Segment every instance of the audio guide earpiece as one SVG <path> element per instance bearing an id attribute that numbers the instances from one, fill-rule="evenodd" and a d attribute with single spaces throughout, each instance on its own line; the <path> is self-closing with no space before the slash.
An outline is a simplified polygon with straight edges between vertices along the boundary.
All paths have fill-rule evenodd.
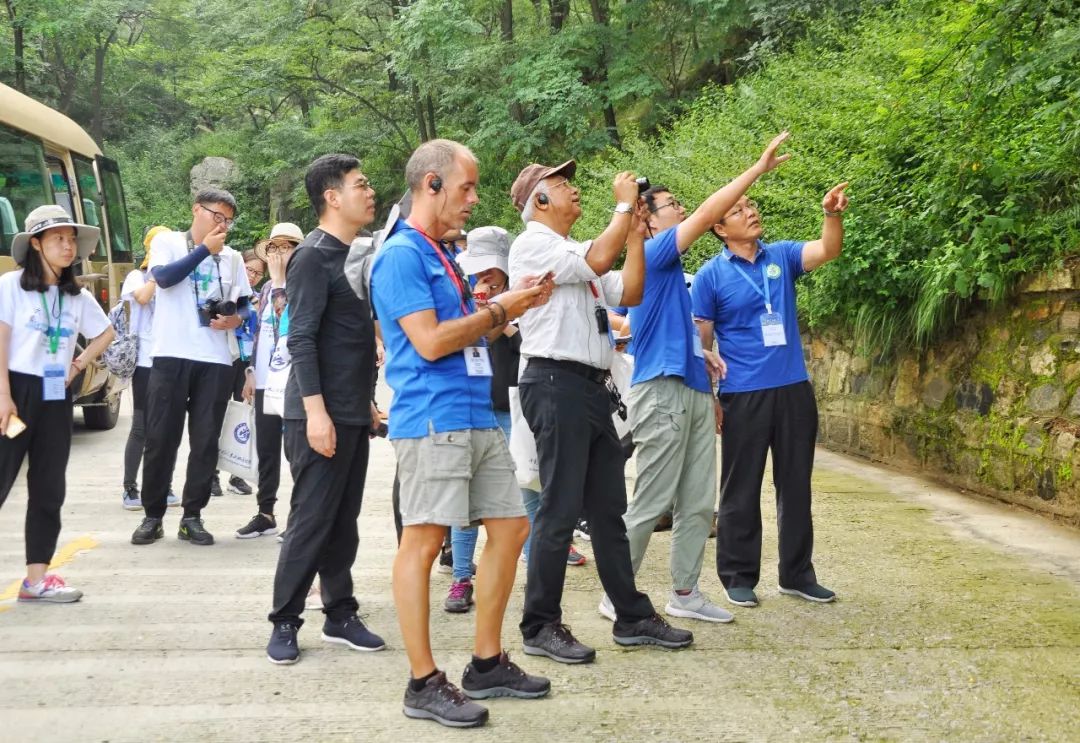
<path id="1" fill-rule="evenodd" d="M 540 193 L 537 197 L 537 202 L 542 205 L 546 205 L 549 203 L 549 199 L 548 195 L 544 193 Z"/>
<path id="2" fill-rule="evenodd" d="M 441 177 L 437 176 L 432 179 L 430 186 L 434 193 L 438 193 L 443 187 L 443 183 Z"/>

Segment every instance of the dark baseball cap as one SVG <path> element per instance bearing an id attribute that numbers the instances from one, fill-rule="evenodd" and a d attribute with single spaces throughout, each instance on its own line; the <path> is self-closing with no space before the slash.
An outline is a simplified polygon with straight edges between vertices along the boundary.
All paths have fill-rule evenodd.
<path id="1" fill-rule="evenodd" d="M 568 179 L 572 179 L 576 171 L 576 161 L 570 160 L 560 165 L 552 167 L 535 163 L 529 165 L 522 169 L 511 187 L 510 193 L 514 207 L 520 212 L 524 210 L 526 200 L 539 183 L 546 178 L 555 175 L 562 175 Z"/>

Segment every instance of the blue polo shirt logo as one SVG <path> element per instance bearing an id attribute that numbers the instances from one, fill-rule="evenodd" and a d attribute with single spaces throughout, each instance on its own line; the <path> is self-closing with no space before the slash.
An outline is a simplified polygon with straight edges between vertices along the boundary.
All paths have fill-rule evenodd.
<path id="1" fill-rule="evenodd" d="M 766 272 L 768 279 L 776 279 L 780 278 L 782 272 L 780 266 L 774 263 L 768 265 Z"/>

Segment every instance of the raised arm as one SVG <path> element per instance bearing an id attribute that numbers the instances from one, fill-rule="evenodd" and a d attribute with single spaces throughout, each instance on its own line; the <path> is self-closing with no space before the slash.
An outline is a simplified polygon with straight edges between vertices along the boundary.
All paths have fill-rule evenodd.
<path id="1" fill-rule="evenodd" d="M 841 253 L 844 233 L 842 219 L 842 215 L 848 204 L 848 198 L 844 192 L 848 185 L 846 181 L 829 190 L 823 199 L 822 204 L 824 214 L 821 239 L 806 243 L 802 248 L 803 271 L 810 271 L 838 257 Z"/>
<path id="2" fill-rule="evenodd" d="M 592 243 L 586 255 L 586 261 L 591 269 L 599 276 L 609 272 L 626 245 L 633 215 L 632 211 L 627 213 L 614 213 L 607 227 Z M 613 192 L 617 203 L 628 203 L 634 206 L 638 201 L 638 187 L 632 172 L 621 172 L 615 178 L 613 184 Z"/>

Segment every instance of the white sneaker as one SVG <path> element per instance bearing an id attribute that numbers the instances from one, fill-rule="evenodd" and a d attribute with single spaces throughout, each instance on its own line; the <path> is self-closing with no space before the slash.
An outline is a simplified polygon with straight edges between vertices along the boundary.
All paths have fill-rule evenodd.
<path id="1" fill-rule="evenodd" d="M 598 607 L 598 612 L 603 616 L 611 621 L 616 621 L 617 616 L 613 604 L 605 592 Z"/>
<path id="2" fill-rule="evenodd" d="M 82 591 L 68 586 L 59 576 L 49 574 L 39 583 L 31 585 L 24 580 L 21 585 L 17 601 L 24 602 L 71 603 L 80 600 L 83 595 Z"/>
<path id="3" fill-rule="evenodd" d="M 734 615 L 726 610 L 715 605 L 695 587 L 690 593 L 684 596 L 672 591 L 665 607 L 665 613 L 672 617 L 688 618 L 717 623 L 731 623 L 734 619 Z"/>

